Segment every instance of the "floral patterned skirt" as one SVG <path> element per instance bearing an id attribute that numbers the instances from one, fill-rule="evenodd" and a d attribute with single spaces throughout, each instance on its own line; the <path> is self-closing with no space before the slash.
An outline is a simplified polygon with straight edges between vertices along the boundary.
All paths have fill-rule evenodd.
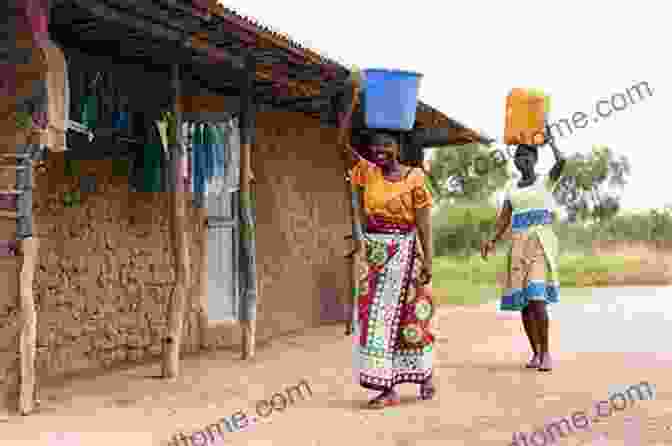
<path id="1" fill-rule="evenodd" d="M 530 300 L 539 300 L 548 303 L 559 303 L 559 285 L 557 278 L 556 260 L 552 253 L 557 252 L 557 239 L 551 231 L 544 233 L 538 234 L 516 233 L 512 234 L 512 245 L 508 258 L 507 277 L 505 290 L 500 302 L 500 311 L 520 311 L 525 308 Z"/>
<path id="2" fill-rule="evenodd" d="M 414 302 L 416 290 L 415 281 L 419 276 L 423 260 L 415 229 L 408 231 L 393 231 L 369 232 L 365 233 L 366 261 L 358 285 L 358 306 L 354 319 L 354 338 L 353 347 L 355 376 L 362 387 L 374 390 L 384 390 L 401 383 L 421 383 L 432 375 L 433 341 L 432 336 L 419 346 L 404 342 L 401 334 L 402 322 L 411 319 L 412 313 L 417 312 Z"/>

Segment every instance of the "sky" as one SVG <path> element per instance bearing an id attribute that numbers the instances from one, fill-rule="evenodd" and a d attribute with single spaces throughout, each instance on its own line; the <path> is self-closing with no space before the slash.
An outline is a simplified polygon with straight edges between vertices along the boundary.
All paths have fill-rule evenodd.
<path id="1" fill-rule="evenodd" d="M 660 133 L 670 124 L 664 107 L 672 98 L 669 47 L 672 41 L 668 3 L 660 1 L 633 1 L 569 0 L 542 3 L 524 0 L 449 2 L 418 0 L 411 3 L 367 0 L 311 1 L 227 0 L 225 5 L 288 35 L 299 42 L 345 64 L 366 68 L 406 69 L 422 73 L 420 99 L 451 117 L 500 140 L 504 131 L 505 100 L 511 88 L 542 88 L 552 96 L 551 121 L 570 120 L 576 111 L 593 117 L 597 101 L 610 98 L 641 82 L 647 82 L 653 94 L 641 100 L 635 92 L 636 103 L 597 122 L 590 121 L 587 127 L 574 129 L 573 134 L 558 138 L 557 145 L 563 153 L 589 152 L 593 144 L 607 145 L 630 160 L 633 172 L 622 194 L 622 204 L 625 209 L 638 210 L 659 207 L 672 202 L 668 187 L 672 174 L 672 143 Z M 540 172 L 550 168 L 554 159 L 550 150 L 540 153 Z"/>

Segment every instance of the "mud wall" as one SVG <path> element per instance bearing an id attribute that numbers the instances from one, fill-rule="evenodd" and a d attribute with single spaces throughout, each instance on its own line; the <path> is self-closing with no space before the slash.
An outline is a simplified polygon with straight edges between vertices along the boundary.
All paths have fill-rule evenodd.
<path id="1" fill-rule="evenodd" d="M 85 370 L 110 368 L 117 364 L 157 359 L 161 351 L 161 339 L 167 325 L 167 304 L 174 280 L 169 229 L 169 194 L 130 192 L 127 175 L 114 176 L 113 160 L 80 160 L 77 176 L 66 176 L 65 155 L 51 153 L 45 171 L 36 170 L 34 196 L 35 236 L 40 239 L 40 253 L 34 286 L 38 313 L 37 373 L 39 378 L 57 376 Z M 261 342 L 273 336 L 320 324 L 321 306 L 342 301 L 349 293 L 344 235 L 349 234 L 342 167 L 334 130 L 320 127 L 319 122 L 300 114 L 265 113 L 258 116 L 258 128 L 252 161 L 256 177 L 257 217 L 257 259 L 260 289 L 257 336 Z M 240 345 L 240 330 L 236 325 L 207 327 L 201 310 L 197 282 L 201 266 L 198 238 L 202 236 L 193 208 L 188 207 L 192 219 L 189 234 L 192 281 L 185 324 L 184 352 L 196 352 L 202 349 Z M 4 292 L 0 294 L 0 377 L 7 377 L 6 384 L 17 384 L 16 363 L 18 352 L 17 261 L 0 258 L 0 276 L 3 280 Z M 80 177 L 95 177 L 95 191 L 80 191 L 80 203 L 70 207 L 65 205 L 64 194 L 80 189 Z"/>

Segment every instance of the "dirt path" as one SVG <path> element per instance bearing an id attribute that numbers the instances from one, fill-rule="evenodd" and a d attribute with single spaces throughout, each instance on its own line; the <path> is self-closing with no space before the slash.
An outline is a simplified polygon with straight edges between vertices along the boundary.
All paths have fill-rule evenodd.
<path id="1" fill-rule="evenodd" d="M 123 446 L 164 445 L 180 430 L 189 434 L 241 409 L 253 417 L 255 402 L 307 379 L 313 396 L 289 406 L 284 412 L 276 412 L 247 431 L 226 434 L 226 445 L 286 445 L 299 446 L 388 445 L 392 446 L 511 445 L 513 431 L 530 432 L 548 422 L 550 418 L 568 416 L 608 397 L 611 386 L 628 386 L 645 380 L 656 385 L 656 400 L 638 403 L 594 426 L 612 441 L 601 444 L 635 446 L 624 442 L 626 416 L 635 416 L 641 422 L 642 445 L 672 445 L 672 392 L 669 387 L 672 357 L 598 353 L 586 354 L 556 353 L 556 370 L 549 375 L 522 369 L 520 364 L 527 359 L 527 350 L 518 319 L 498 318 L 489 305 L 477 308 L 441 308 L 437 316 L 438 342 L 435 364 L 439 391 L 437 400 L 422 403 L 415 400 L 417 388 L 411 385 L 400 387 L 404 405 L 384 411 L 371 411 L 360 408 L 368 395 L 353 383 L 350 339 L 342 335 L 342 326 L 319 327 L 296 336 L 279 339 L 258 350 L 258 359 L 252 364 L 242 364 L 234 352 L 223 351 L 184 360 L 184 375 L 173 384 L 150 378 L 160 370 L 158 365 L 144 366 L 91 379 L 79 378 L 42 391 L 43 409 L 31 417 L 11 417 L 8 423 L 0 423 L 0 444 L 16 446 Z M 557 445 L 578 445 L 592 434 L 578 431 L 559 441 Z M 71 432 L 66 442 L 49 440 L 49 432 Z"/>

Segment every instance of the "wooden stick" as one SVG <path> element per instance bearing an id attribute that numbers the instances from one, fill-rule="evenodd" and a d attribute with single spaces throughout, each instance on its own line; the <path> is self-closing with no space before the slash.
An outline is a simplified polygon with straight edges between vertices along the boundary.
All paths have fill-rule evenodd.
<path id="1" fill-rule="evenodd" d="M 175 271 L 175 278 L 176 284 L 168 305 L 168 333 L 164 343 L 163 354 L 162 374 L 164 378 L 175 378 L 179 376 L 179 358 L 182 339 L 188 286 L 190 282 L 190 267 L 187 238 L 185 192 L 178 192 L 176 186 L 172 198 L 172 226 L 173 256 Z M 172 148 L 173 164 L 176 168 L 171 170 L 174 177 L 172 181 L 176 180 L 178 157 L 181 151 L 181 107 L 179 103 L 180 93 L 180 80 L 179 65 L 175 64 L 173 68 L 173 86 L 175 101 L 175 111 L 177 143 Z"/>
<path id="2" fill-rule="evenodd" d="M 241 341 L 242 359 L 251 359 L 255 356 L 256 338 L 256 320 L 241 320 L 241 333 L 242 337 Z M 241 154 L 240 158 L 241 166 L 240 193 L 244 196 L 250 194 L 250 178 L 251 168 L 250 164 L 251 150 L 251 144 L 247 143 L 241 146 Z"/>
<path id="3" fill-rule="evenodd" d="M 21 241 L 22 264 L 19 276 L 21 315 L 20 354 L 20 382 L 19 410 L 22 415 L 28 415 L 33 411 L 36 385 L 35 370 L 37 330 L 37 319 L 33 289 L 33 282 L 38 253 L 39 243 L 38 239 L 30 237 Z"/>
<path id="4" fill-rule="evenodd" d="M 347 131 L 350 125 L 353 114 L 358 101 L 359 81 L 358 76 L 353 73 L 350 80 L 352 88 L 352 99 L 347 112 L 343 114 L 342 119 L 339 120 L 338 142 L 339 148 L 344 148 L 344 145 L 348 143 L 347 139 L 348 135 Z M 352 259 L 348 274 L 350 287 L 347 291 L 349 298 L 345 300 L 352 303 L 354 312 L 357 299 L 355 295 L 351 294 L 357 286 L 357 274 L 358 270 L 359 256 L 353 251 L 348 257 Z M 354 209 L 350 206 L 352 190 L 351 186 L 346 180 L 345 185 L 345 195 L 347 212 L 351 222 L 354 223 L 355 219 Z M 348 157 L 343 153 L 344 171 L 346 177 L 350 168 Z M 352 314 L 346 322 L 346 335 L 352 334 Z M 354 241 L 354 233 L 352 238 Z"/>
<path id="5" fill-rule="evenodd" d="M 240 119 L 242 143 L 241 143 L 240 166 L 240 197 L 250 197 L 252 173 L 251 164 L 251 151 L 252 133 L 250 133 L 255 131 L 253 123 L 257 120 L 252 119 L 255 112 L 254 95 L 254 74 L 256 71 L 255 62 L 252 56 L 248 54 L 246 58 L 246 69 L 243 75 L 243 81 L 241 87 L 241 114 Z M 256 319 L 250 320 L 241 320 L 241 359 L 246 360 L 254 358 L 256 347 Z M 256 291 L 259 292 L 258 286 Z"/>
<path id="6" fill-rule="evenodd" d="M 200 227 L 200 245 L 201 263 L 200 276 L 198 284 L 201 310 L 200 315 L 201 331 L 200 329 L 201 342 L 200 340 L 201 347 L 210 347 L 207 345 L 208 323 L 208 317 L 207 313 L 208 303 L 208 277 L 209 273 L 208 254 L 208 231 L 207 220 L 208 216 L 207 203 L 204 203 L 202 207 L 197 208 L 197 221 Z"/>

